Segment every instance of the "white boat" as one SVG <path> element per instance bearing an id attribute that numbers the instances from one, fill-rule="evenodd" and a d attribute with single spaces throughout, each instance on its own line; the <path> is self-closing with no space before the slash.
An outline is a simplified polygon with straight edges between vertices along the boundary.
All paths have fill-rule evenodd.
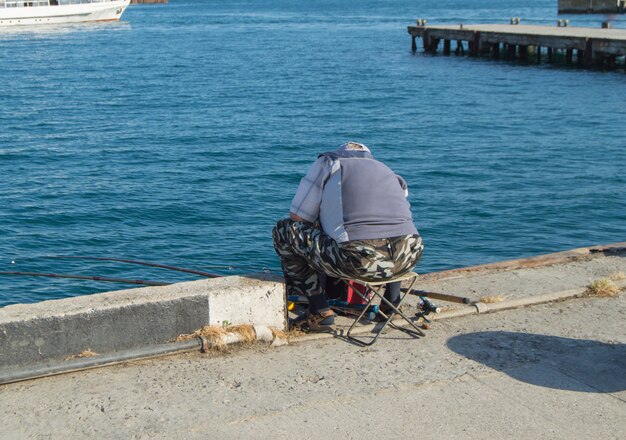
<path id="1" fill-rule="evenodd" d="M 70 23 L 93 21 L 110 21 L 119 20 L 131 0 L 0 0 L 0 27 L 20 25 L 47 24 Z"/>

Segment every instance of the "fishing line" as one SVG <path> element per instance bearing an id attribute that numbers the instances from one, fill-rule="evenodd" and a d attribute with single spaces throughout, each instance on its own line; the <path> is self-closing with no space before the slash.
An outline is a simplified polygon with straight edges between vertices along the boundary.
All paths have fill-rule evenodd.
<path id="1" fill-rule="evenodd" d="M 223 276 L 215 274 L 197 270 L 136 260 L 108 257 L 82 256 L 54 255 L 48 255 L 44 256 L 19 258 L 23 261 L 46 258 L 49 259 L 64 259 L 85 260 L 108 261 L 147 266 L 188 273 L 199 275 L 210 278 L 217 278 Z M 166 283 L 147 280 L 134 280 L 122 278 L 116 278 L 97 276 L 69 274 L 50 273 L 17 271 L 0 271 L 0 275 L 28 276 L 86 280 L 108 282 L 112 282 L 158 286 L 168 285 L 172 283 Z M 268 272 L 278 272 L 277 270 L 264 267 L 260 268 L 252 266 L 226 265 L 204 265 L 199 267 L 230 269 L 228 270 L 241 269 Z M 17 264 L 15 259 L 11 259 L 10 264 Z"/>
<path id="2" fill-rule="evenodd" d="M 60 259 L 79 259 L 86 260 L 109 261 L 121 262 L 123 263 L 141 265 L 177 271 L 199 275 L 211 278 L 215 278 L 220 277 L 220 275 L 196 270 L 183 268 L 175 266 L 166 265 L 142 261 L 117 258 L 105 257 L 83 256 L 71 256 L 57 255 L 55 256 L 50 256 L 47 258 Z"/>
<path id="3" fill-rule="evenodd" d="M 205 268 L 214 268 L 221 269 L 236 270 L 234 269 L 241 270 L 251 270 L 255 271 L 283 273 L 277 269 L 265 267 L 246 266 L 238 265 L 219 265 L 215 264 L 205 265 L 204 264 L 196 267 Z"/>
<path id="4" fill-rule="evenodd" d="M 11 264 L 17 264 L 21 262 L 42 259 L 77 259 L 120 262 L 131 264 L 136 264 L 160 268 L 185 272 L 213 278 L 222 276 L 220 275 L 192 269 L 154 263 L 144 261 L 107 257 L 83 256 L 55 255 L 41 255 L 39 256 L 30 256 L 14 258 L 8 258 Z M 225 264 L 201 264 L 194 267 L 203 268 L 208 268 L 234 270 L 248 270 L 260 272 L 282 273 L 282 270 L 275 268 L 243 265 Z"/>
<path id="5" fill-rule="evenodd" d="M 93 276 L 88 276 L 69 274 L 46 273 L 30 272 L 8 271 L 0 271 L 0 275 L 11 275 L 28 276 L 43 277 L 62 278 L 77 279 L 97 281 L 112 282 L 131 284 L 138 284 L 156 286 L 162 286 L 169 285 L 172 283 L 167 283 L 144 280 L 132 280 L 128 279 Z"/>

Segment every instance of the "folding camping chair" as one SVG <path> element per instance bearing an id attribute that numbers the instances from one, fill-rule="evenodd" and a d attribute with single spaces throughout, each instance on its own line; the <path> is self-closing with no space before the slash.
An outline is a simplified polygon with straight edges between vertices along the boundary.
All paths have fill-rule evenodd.
<path id="1" fill-rule="evenodd" d="M 347 338 L 365 346 L 373 345 L 384 329 L 391 321 L 394 315 L 399 314 L 412 328 L 408 332 L 414 336 L 425 336 L 425 334 L 418 326 L 399 309 L 408 293 L 412 290 L 417 280 L 418 275 L 414 272 L 410 272 L 393 278 L 375 282 L 358 279 L 341 279 L 347 283 L 352 281 L 362 285 L 366 288 L 364 293 L 354 288 L 354 292 L 363 299 L 365 303 L 362 311 L 356 318 L 346 333 Z M 362 318 L 376 299 L 380 299 L 380 305 L 385 304 L 389 309 L 388 313 L 379 312 L 385 320 L 380 328 L 375 328 L 374 337 L 369 343 L 350 335 L 356 325 Z M 386 284 L 393 282 L 401 282 L 406 281 L 410 283 L 407 289 L 403 289 L 399 303 L 395 305 L 388 301 L 384 296 L 384 289 Z"/>

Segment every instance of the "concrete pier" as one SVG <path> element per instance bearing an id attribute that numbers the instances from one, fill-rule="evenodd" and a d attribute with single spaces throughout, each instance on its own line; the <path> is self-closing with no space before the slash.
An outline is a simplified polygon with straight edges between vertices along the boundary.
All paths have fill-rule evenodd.
<path id="1" fill-rule="evenodd" d="M 0 439 L 162 439 L 253 438 L 292 439 L 295 435 L 305 438 L 347 439 L 414 438 L 421 435 L 433 439 L 616 439 L 625 438 L 626 366 L 626 293 L 613 297 L 586 297 L 483 313 L 484 305 L 495 306 L 567 290 L 584 290 L 589 283 L 600 278 L 623 278 L 626 271 L 626 243 L 423 275 L 420 279 L 420 289 L 466 295 L 478 300 L 501 295 L 502 302 L 482 303 L 480 313 L 434 321 L 426 337 L 417 339 L 390 328 L 372 348 L 364 348 L 325 334 L 310 343 L 295 335 L 295 343 L 275 349 L 269 345 L 231 350 L 227 355 L 192 352 L 0 386 Z M 440 303 L 444 309 L 468 306 Z"/>
<path id="2" fill-rule="evenodd" d="M 503 53 L 507 59 L 518 59 L 530 61 L 529 52 L 535 56 L 531 60 L 541 60 L 542 53 L 546 53 L 548 61 L 552 61 L 555 51 L 561 51 L 565 54 L 567 63 L 575 59 L 581 66 L 600 65 L 611 67 L 615 66 L 617 58 L 626 55 L 626 29 L 543 26 L 514 24 L 462 25 L 427 25 L 424 20 L 418 20 L 418 26 L 408 26 L 408 32 L 412 38 L 412 49 L 415 53 L 417 49 L 416 39 L 422 37 L 424 52 L 436 53 L 440 43 L 443 39 L 444 54 L 450 53 L 450 41 L 456 41 L 457 49 L 455 53 L 464 52 L 463 44 L 467 45 L 470 56 L 489 55 L 499 59 Z"/>
<path id="3" fill-rule="evenodd" d="M 625 0 L 558 0 L 558 10 L 559 14 L 563 14 L 567 13 L 572 14 L 593 14 L 606 13 L 610 14 L 619 13 L 624 13 L 625 5 L 624 7 Z"/>

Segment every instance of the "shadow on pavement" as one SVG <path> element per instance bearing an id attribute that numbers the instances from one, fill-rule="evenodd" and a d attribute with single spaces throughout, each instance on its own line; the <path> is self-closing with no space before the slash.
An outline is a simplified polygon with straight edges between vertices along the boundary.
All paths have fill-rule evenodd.
<path id="1" fill-rule="evenodd" d="M 611 393 L 626 390 L 626 344 L 611 344 L 590 340 L 583 340 L 546 335 L 500 331 L 488 331 L 459 335 L 449 339 L 447 345 L 453 351 L 470 359 L 502 372 L 520 381 L 544 387 L 582 392 Z"/>

